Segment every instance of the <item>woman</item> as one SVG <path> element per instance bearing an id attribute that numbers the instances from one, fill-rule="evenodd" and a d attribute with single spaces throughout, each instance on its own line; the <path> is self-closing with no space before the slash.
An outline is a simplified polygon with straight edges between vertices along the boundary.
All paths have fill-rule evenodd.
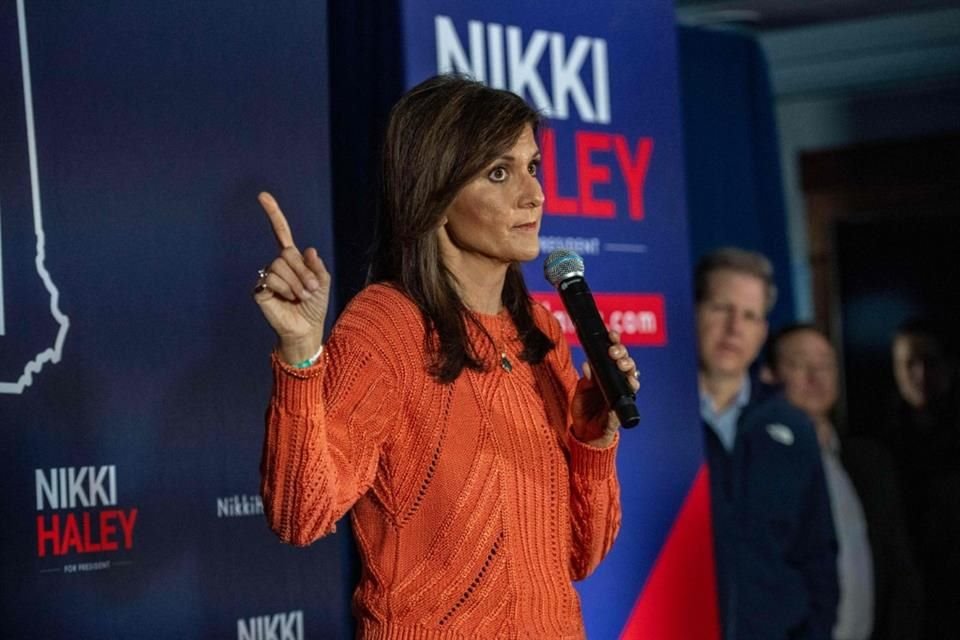
<path id="1" fill-rule="evenodd" d="M 393 107 L 386 137 L 380 218 L 367 287 L 351 301 L 322 347 L 330 278 L 314 248 L 300 253 L 277 203 L 267 193 L 260 196 L 282 251 L 261 277 L 253 296 L 280 339 L 272 358 L 275 379 L 262 464 L 262 493 L 270 526 L 287 542 L 303 546 L 334 530 L 334 523 L 349 510 L 362 562 L 362 574 L 353 600 L 360 638 L 583 638 L 579 600 L 570 580 L 587 576 L 611 547 L 621 521 L 615 463 L 618 424 L 586 372 L 579 382 L 556 319 L 529 298 L 517 263 L 537 258 L 543 194 L 535 174 L 541 157 L 535 139 L 539 116 L 518 97 L 456 76 L 439 76 L 416 86 Z M 614 333 L 610 356 L 637 389 L 635 365 Z"/>

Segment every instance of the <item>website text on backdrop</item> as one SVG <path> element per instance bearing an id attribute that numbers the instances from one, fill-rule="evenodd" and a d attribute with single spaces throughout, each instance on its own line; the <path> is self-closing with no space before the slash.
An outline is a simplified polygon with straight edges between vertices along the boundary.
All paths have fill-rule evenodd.
<path id="1" fill-rule="evenodd" d="M 767 315 L 777 299 L 772 267 L 765 255 L 736 248 L 722 248 L 702 257 L 695 270 L 696 329 L 698 342 L 700 409 L 710 474 L 712 513 L 721 622 L 724 640 L 830 639 L 837 607 L 836 542 L 824 476 L 813 426 L 804 414 L 750 376 L 750 368 L 767 337 Z"/>
<path id="2" fill-rule="evenodd" d="M 336 521 L 349 511 L 363 567 L 353 602 L 362 638 L 546 637 L 583 638 L 581 607 L 571 580 L 586 577 L 609 551 L 620 526 L 619 488 L 615 465 L 619 426 L 586 368 L 578 378 L 556 319 L 529 298 L 518 264 L 538 257 L 543 195 L 537 176 L 539 115 L 517 96 L 456 76 L 436 76 L 412 88 L 392 109 L 383 152 L 382 189 L 377 233 L 366 288 L 349 303 L 324 342 L 330 276 L 314 248 L 300 252 L 276 200 L 266 193 L 260 197 L 280 246 L 280 255 L 261 272 L 253 296 L 279 339 L 272 357 L 275 384 L 269 406 L 262 466 L 262 492 L 269 525 L 286 542 L 303 546 L 334 530 Z M 639 386 L 635 365 L 614 332 L 608 353 L 635 392 Z"/>

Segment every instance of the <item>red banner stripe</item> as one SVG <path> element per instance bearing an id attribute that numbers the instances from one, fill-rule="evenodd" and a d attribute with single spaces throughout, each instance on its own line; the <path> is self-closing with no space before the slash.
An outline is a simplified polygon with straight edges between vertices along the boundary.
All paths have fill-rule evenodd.
<path id="1" fill-rule="evenodd" d="M 709 473 L 705 464 L 699 470 L 671 531 L 662 547 L 661 552 L 621 634 L 621 640 L 718 640 L 720 636 L 709 493 Z"/>

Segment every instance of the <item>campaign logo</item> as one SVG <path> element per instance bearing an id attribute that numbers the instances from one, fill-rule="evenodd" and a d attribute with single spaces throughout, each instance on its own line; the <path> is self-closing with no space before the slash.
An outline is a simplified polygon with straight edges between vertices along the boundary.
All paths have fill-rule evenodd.
<path id="1" fill-rule="evenodd" d="M 544 195 L 544 214 L 549 215 L 578 216 L 593 218 L 617 218 L 625 208 L 629 220 L 639 221 L 645 218 L 644 194 L 654 143 L 651 137 L 639 137 L 632 149 L 626 136 L 618 133 L 583 131 L 574 132 L 572 144 L 560 149 L 564 157 L 572 155 L 575 161 L 574 180 L 561 181 L 557 163 L 558 145 L 556 133 L 552 129 L 544 128 L 541 133 L 542 174 Z M 618 198 L 598 195 L 597 189 L 619 189 L 625 195 L 626 207 L 618 207 Z"/>
<path id="2" fill-rule="evenodd" d="M 118 562 L 112 558 L 86 561 L 83 556 L 94 554 L 113 554 L 133 549 L 138 507 L 120 506 L 118 498 L 117 470 L 115 465 L 64 467 L 35 470 L 36 510 L 37 556 L 42 559 L 81 560 L 52 568 L 45 568 L 44 572 L 61 571 L 66 573 L 106 569 L 126 562 Z"/>
<path id="3" fill-rule="evenodd" d="M 60 362 L 70 319 L 59 309 L 59 291 L 46 267 L 46 238 L 43 225 L 27 37 L 23 0 L 17 0 L 17 33 L 6 34 L 19 40 L 20 60 L 6 58 L 0 71 L 0 89 L 6 97 L 0 110 L 0 221 L 5 235 L 0 238 L 0 336 L 7 354 L 0 365 L 0 393 L 21 394 L 46 364 Z M 12 280 L 3 270 L 4 264 L 15 266 L 16 279 Z M 23 108 L 18 107 L 21 96 Z"/>
<path id="4" fill-rule="evenodd" d="M 524 42 L 522 29 L 517 26 L 471 20 L 467 22 L 467 47 L 463 43 L 451 18 L 438 14 L 434 19 L 438 73 L 461 72 L 494 88 L 506 89 L 521 96 L 528 96 L 534 106 L 550 118 L 561 120 L 569 119 L 571 102 L 581 121 L 605 124 L 611 122 L 607 44 L 604 39 L 577 35 L 569 45 L 563 33 L 535 29 Z M 540 69 L 545 65 L 549 82 L 545 82 Z"/>
<path id="5" fill-rule="evenodd" d="M 667 345 L 667 334 L 663 294 L 594 293 L 593 297 L 601 317 L 608 329 L 616 331 L 620 334 L 622 344 L 629 346 L 663 346 Z M 565 338 L 570 346 L 580 346 L 575 326 L 565 309 L 559 294 L 547 292 L 535 292 L 530 295 L 553 314 L 561 326 Z"/>
<path id="6" fill-rule="evenodd" d="M 235 494 L 235 495 L 223 497 L 218 497 L 216 501 L 217 505 L 216 509 L 218 518 L 227 518 L 251 516 L 258 516 L 263 514 L 264 509 L 261 496 L 254 494 Z"/>
<path id="7" fill-rule="evenodd" d="M 302 609 L 288 612 L 257 616 L 245 619 L 237 619 L 237 640 L 304 640 L 304 618 Z"/>

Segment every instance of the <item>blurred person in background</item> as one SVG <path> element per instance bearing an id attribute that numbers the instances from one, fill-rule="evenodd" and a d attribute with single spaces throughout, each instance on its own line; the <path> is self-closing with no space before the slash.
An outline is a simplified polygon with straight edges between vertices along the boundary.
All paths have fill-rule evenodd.
<path id="1" fill-rule="evenodd" d="M 795 324 L 783 328 L 772 337 L 767 347 L 767 363 L 761 376 L 768 382 L 781 385 L 787 400 L 805 412 L 814 423 L 828 488 L 838 545 L 838 574 L 840 593 L 837 621 L 833 631 L 834 640 L 912 640 L 920 637 L 922 603 L 920 579 L 909 546 L 901 513 L 899 481 L 892 456 L 876 442 L 862 438 L 842 439 L 832 416 L 839 397 L 839 373 L 836 352 L 826 337 L 811 324 Z"/>
<path id="2" fill-rule="evenodd" d="M 815 434 L 808 418 L 768 387 L 751 378 L 749 371 L 767 336 L 767 315 L 777 299 L 771 264 L 764 255 L 735 248 L 723 248 L 706 255 L 697 265 L 694 281 L 699 368 L 700 408 L 710 475 L 712 517 L 722 631 L 724 640 L 828 640 L 834 625 L 837 604 L 836 543 L 829 501 Z"/>
<path id="3" fill-rule="evenodd" d="M 896 385 L 896 395 L 880 436 L 896 459 L 903 486 L 903 508 L 912 547 L 924 580 L 925 600 L 925 638 L 960 637 L 960 397 L 957 386 L 957 359 L 948 333 L 930 319 L 914 318 L 902 323 L 895 332 L 891 345 L 893 375 Z"/>

